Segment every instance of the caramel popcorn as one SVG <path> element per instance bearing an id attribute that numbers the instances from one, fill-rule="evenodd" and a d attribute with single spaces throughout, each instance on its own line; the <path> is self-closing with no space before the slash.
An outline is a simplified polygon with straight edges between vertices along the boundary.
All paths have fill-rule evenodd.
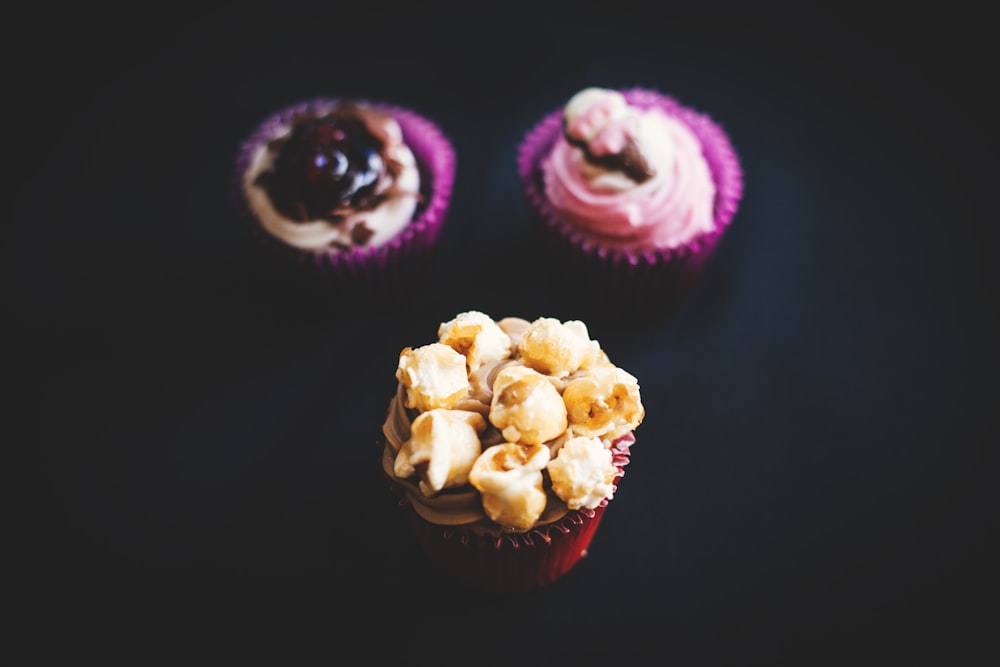
<path id="1" fill-rule="evenodd" d="M 614 488 L 613 483 L 618 471 L 614 464 L 610 449 L 597 437 L 574 437 L 567 440 L 547 467 L 552 484 L 553 491 L 573 510 L 582 508 L 593 509 L 603 500 L 612 498 Z"/>
<path id="2" fill-rule="evenodd" d="M 500 430 L 507 441 L 522 444 L 540 444 L 557 437 L 565 431 L 568 425 L 566 406 L 556 387 L 540 372 L 521 366 L 510 366 L 501 370 L 495 379 L 489 415 L 490 422 Z"/>
<path id="3" fill-rule="evenodd" d="M 486 429 L 486 423 L 480 413 L 440 408 L 421 413 L 412 423 L 411 435 L 397 454 L 393 470 L 398 477 L 405 478 L 417 474 L 420 478 L 420 490 L 426 496 L 430 496 L 444 489 L 464 485 L 468 480 L 468 476 L 474 462 L 481 453 L 479 435 Z"/>
<path id="4" fill-rule="evenodd" d="M 406 407 L 423 411 L 439 408 L 452 408 L 468 394 L 470 389 L 466 367 L 466 358 L 447 345 L 439 343 L 433 343 L 415 349 L 406 348 L 401 352 L 395 377 L 406 389 Z"/>
<path id="5" fill-rule="evenodd" d="M 556 377 L 564 377 L 582 368 L 596 363 L 601 354 L 599 343 L 590 339 L 586 325 L 576 319 L 564 323 L 554 318 L 543 318 L 535 319 L 521 337 L 518 346 L 519 353 L 526 365 L 544 374 Z"/>
<path id="6" fill-rule="evenodd" d="M 480 368 L 483 364 L 508 358 L 511 354 L 511 340 L 495 321 L 487 315 L 478 311 L 468 311 L 458 315 L 453 320 L 440 324 L 438 334 L 440 343 L 448 345 L 466 357 L 468 371 L 473 372 Z"/>
<path id="7" fill-rule="evenodd" d="M 613 454 L 614 441 L 639 425 L 645 415 L 636 378 L 612 364 L 582 322 L 542 318 L 531 321 L 510 317 L 495 321 L 482 312 L 469 310 L 438 326 L 439 342 L 402 350 L 396 375 L 400 384 L 383 429 L 389 442 L 382 464 L 388 475 L 408 481 L 408 497 L 420 515 L 442 525 L 488 524 L 506 531 L 524 531 L 557 521 L 570 510 L 592 509 L 611 496 L 621 463 Z"/>
<path id="8" fill-rule="evenodd" d="M 469 475 L 469 482 L 480 491 L 484 510 L 491 520 L 505 527 L 527 530 L 532 526 L 546 507 L 546 495 L 543 489 L 543 476 L 541 472 L 549 461 L 550 451 L 548 447 L 539 444 L 525 446 L 512 443 L 503 443 L 487 448 L 476 460 Z"/>
<path id="9" fill-rule="evenodd" d="M 612 439 L 621 436 L 638 426 L 644 417 L 644 408 L 641 402 L 637 379 L 623 369 L 607 364 L 588 369 L 582 376 L 575 378 L 566 385 L 562 395 L 567 410 L 570 427 L 574 434 Z"/>

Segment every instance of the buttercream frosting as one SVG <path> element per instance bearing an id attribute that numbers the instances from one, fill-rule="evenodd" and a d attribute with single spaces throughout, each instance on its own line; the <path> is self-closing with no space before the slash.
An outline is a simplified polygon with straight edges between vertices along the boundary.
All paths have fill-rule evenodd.
<path id="1" fill-rule="evenodd" d="M 713 213 L 716 187 L 698 139 L 684 123 L 656 107 L 645 109 L 631 106 L 619 91 L 588 87 L 577 93 L 563 108 L 563 132 L 542 164 L 545 192 L 551 204 L 567 221 L 607 246 L 656 249 L 675 248 L 715 228 Z"/>

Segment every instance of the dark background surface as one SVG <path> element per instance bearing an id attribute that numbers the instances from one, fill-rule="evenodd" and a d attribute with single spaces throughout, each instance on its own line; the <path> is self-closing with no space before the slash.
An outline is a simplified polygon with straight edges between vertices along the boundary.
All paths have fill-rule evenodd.
<path id="1" fill-rule="evenodd" d="M 994 64 L 982 17 L 958 4 L 917 13 L 718 5 L 706 9 L 637 2 L 520 5 L 475 10 L 442 1 L 421 6 L 224 5 L 195 12 L 169 5 L 114 15 L 93 6 L 17 24 L 37 48 L 9 56 L 16 172 L 6 180 L 14 197 L 10 228 L 13 298 L 15 414 L 29 425 L 9 448 L 30 453 L 26 490 L 11 501 L 28 592 L 18 609 L 37 655 L 64 644 L 94 657 L 187 655 L 186 638 L 220 639 L 216 659 L 269 643 L 286 624 L 300 631 L 296 641 L 274 641 L 285 652 L 316 642 L 334 662 L 349 646 L 463 664 L 481 655 L 523 664 L 690 663 L 719 664 L 968 664 L 997 628 L 992 585 L 997 517 L 992 477 L 997 424 L 995 230 L 987 227 L 987 204 L 995 205 Z M 383 491 L 373 451 L 401 347 L 432 341 L 438 323 L 471 308 L 502 316 L 572 318 L 543 282 L 515 172 L 516 144 L 534 122 L 586 85 L 655 87 L 710 115 L 728 130 L 746 171 L 745 199 L 706 276 L 671 317 L 639 326 L 625 320 L 590 327 L 613 361 L 639 377 L 647 411 L 629 467 L 586 560 L 549 589 L 509 600 L 474 595 L 450 585 L 420 559 Z M 408 303 L 365 312 L 316 301 L 265 274 L 226 191 L 237 146 L 257 122 L 279 107 L 318 94 L 391 100 L 435 119 L 456 147 L 458 170 L 441 263 Z"/>

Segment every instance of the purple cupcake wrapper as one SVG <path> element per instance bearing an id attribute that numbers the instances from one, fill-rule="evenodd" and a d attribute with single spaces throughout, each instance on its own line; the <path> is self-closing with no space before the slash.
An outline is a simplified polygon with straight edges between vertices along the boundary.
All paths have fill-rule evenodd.
<path id="1" fill-rule="evenodd" d="M 579 275 L 582 271 L 613 294 L 686 287 L 701 270 L 733 219 L 743 194 L 743 172 L 737 155 L 726 133 L 708 116 L 684 106 L 670 96 L 646 88 L 632 88 L 620 90 L 630 104 L 645 109 L 656 107 L 684 123 L 695 134 L 701 145 L 717 188 L 714 210 L 715 230 L 697 236 L 676 248 L 639 251 L 605 247 L 564 220 L 548 201 L 542 185 L 540 169 L 541 161 L 550 151 L 562 132 L 563 106 L 551 111 L 525 135 L 518 152 L 517 163 L 522 190 L 530 209 L 538 221 L 556 259 Z"/>
<path id="2" fill-rule="evenodd" d="M 240 146 L 235 165 L 232 188 L 238 209 L 251 225 L 255 237 L 284 262 L 296 265 L 306 274 L 337 285 L 364 288 L 396 284 L 408 270 L 425 265 L 437 245 L 446 217 L 454 184 L 456 159 L 453 146 L 435 123 L 411 110 L 377 101 L 330 98 L 316 98 L 283 108 L 262 121 Z M 348 251 L 306 251 L 289 246 L 271 235 L 258 224 L 248 207 L 242 191 L 242 180 L 254 151 L 296 116 L 319 109 L 327 109 L 347 101 L 356 102 L 381 111 L 395 118 L 399 124 L 405 141 L 412 151 L 421 171 L 421 179 L 429 179 L 428 201 L 420 205 L 418 216 L 394 237 L 379 247 L 353 249 Z M 422 182 L 421 191 L 426 191 Z"/>

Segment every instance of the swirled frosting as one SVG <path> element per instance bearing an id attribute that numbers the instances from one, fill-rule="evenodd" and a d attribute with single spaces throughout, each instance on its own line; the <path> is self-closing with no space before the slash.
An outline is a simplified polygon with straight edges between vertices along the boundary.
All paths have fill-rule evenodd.
<path id="1" fill-rule="evenodd" d="M 419 200 L 420 175 L 414 156 L 404 141 L 399 123 L 386 113 L 360 104 L 346 103 L 302 113 L 277 130 L 272 139 L 257 148 L 243 177 L 243 189 L 250 209 L 265 230 L 288 245 L 304 250 L 338 252 L 358 247 L 377 247 L 397 235 L 412 219 Z"/>
<path id="2" fill-rule="evenodd" d="M 683 123 L 657 108 L 641 109 L 630 105 L 619 91 L 588 87 L 576 94 L 564 107 L 563 132 L 542 165 L 545 192 L 551 204 L 568 222 L 610 246 L 636 248 L 675 248 L 714 228 L 713 210 L 716 188 L 698 140 Z"/>
<path id="3" fill-rule="evenodd" d="M 524 532 L 558 522 L 572 510 L 591 509 L 612 498 L 635 429 L 645 417 L 636 378 L 612 363 L 582 322 L 542 318 L 531 321 L 511 316 L 497 321 L 478 311 L 468 311 L 439 326 L 437 342 L 402 349 L 396 373 L 397 391 L 390 401 L 382 429 L 385 441 L 381 462 L 385 474 L 424 520 L 443 526 L 461 526 L 485 533 Z M 464 360 L 463 378 L 456 378 L 456 363 Z"/>

